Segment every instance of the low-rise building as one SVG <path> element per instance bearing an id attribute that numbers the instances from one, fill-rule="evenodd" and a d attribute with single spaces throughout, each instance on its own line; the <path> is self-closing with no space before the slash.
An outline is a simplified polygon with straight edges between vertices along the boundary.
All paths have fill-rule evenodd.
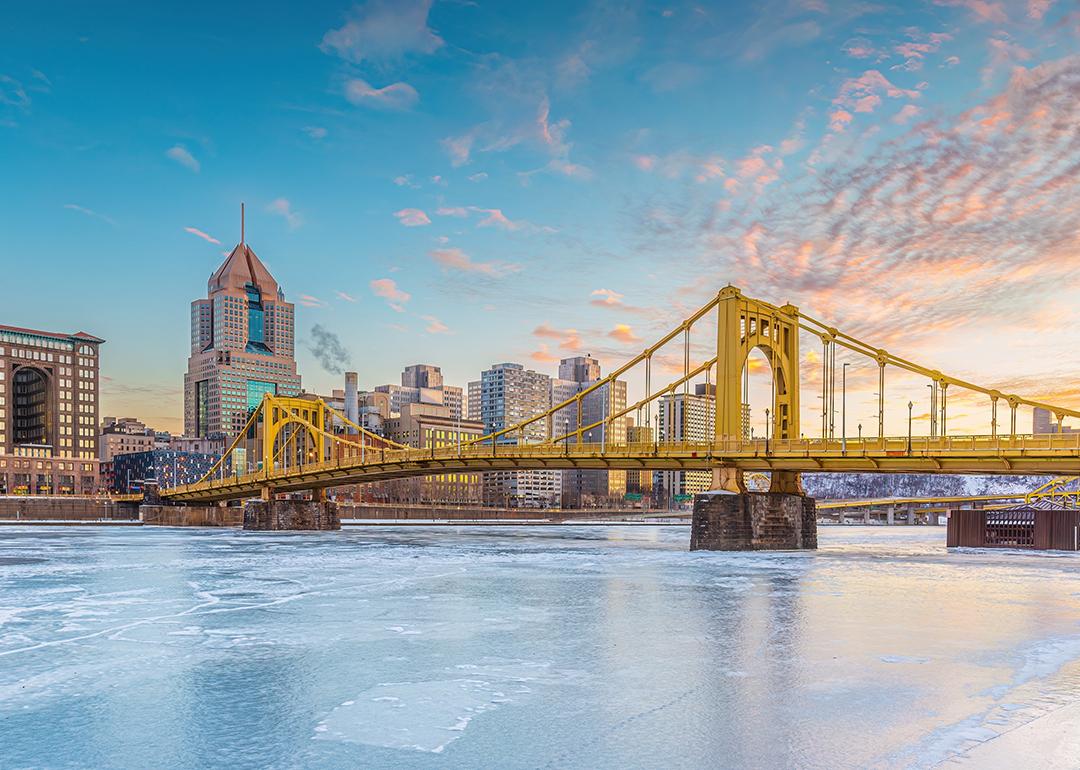
<path id="1" fill-rule="evenodd" d="M 124 417 L 118 418 L 106 416 L 103 420 L 99 440 L 99 459 L 104 463 L 110 462 L 116 455 L 152 451 L 157 445 L 157 434 L 142 422 L 132 417 Z"/>
<path id="2" fill-rule="evenodd" d="M 148 451 L 116 456 L 111 461 L 112 491 L 121 494 L 141 492 L 147 482 L 154 482 L 161 488 L 197 482 L 210 472 L 221 455 L 205 454 L 170 449 Z"/>

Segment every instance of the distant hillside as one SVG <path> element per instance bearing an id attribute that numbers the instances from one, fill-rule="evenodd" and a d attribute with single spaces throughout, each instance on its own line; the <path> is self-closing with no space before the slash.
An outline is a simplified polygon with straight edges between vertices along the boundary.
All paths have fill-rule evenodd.
<path id="1" fill-rule="evenodd" d="M 937 474 L 816 473 L 805 473 L 802 477 L 806 493 L 818 499 L 855 499 L 866 498 L 1004 494 L 1028 491 L 1050 480 L 1050 476 L 1026 476 L 986 475 L 972 476 Z"/>

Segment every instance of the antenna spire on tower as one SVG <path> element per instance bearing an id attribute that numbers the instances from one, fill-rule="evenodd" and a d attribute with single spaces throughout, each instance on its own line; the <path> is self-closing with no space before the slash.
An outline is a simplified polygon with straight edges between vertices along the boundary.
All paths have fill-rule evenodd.
<path id="1" fill-rule="evenodd" d="M 244 245 L 245 241 L 244 203 L 241 201 L 241 245 Z"/>

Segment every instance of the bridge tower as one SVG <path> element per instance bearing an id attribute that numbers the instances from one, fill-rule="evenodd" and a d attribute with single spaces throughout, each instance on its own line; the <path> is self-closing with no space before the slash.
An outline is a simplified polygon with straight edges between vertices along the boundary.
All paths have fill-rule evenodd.
<path id="1" fill-rule="evenodd" d="M 752 351 L 760 348 L 772 369 L 772 389 L 767 438 L 783 440 L 799 438 L 799 333 L 798 308 L 790 304 L 778 307 L 743 296 L 739 289 L 729 285 L 720 291 L 717 309 L 715 435 L 722 441 L 741 440 L 743 404 L 746 400 L 743 372 Z M 747 491 L 740 470 L 721 468 L 714 471 L 713 488 L 742 493 Z M 792 494 L 803 494 L 798 472 L 777 471 L 772 473 L 770 491 Z"/>

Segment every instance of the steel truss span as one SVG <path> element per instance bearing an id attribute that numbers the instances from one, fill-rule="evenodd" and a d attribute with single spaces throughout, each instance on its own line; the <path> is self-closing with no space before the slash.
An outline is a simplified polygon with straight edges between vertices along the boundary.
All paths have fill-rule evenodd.
<path id="1" fill-rule="evenodd" d="M 455 446 L 412 449 L 371 433 L 313 397 L 283 398 L 267 394 L 218 464 L 198 483 L 162 490 L 162 497 L 179 501 L 216 501 L 407 477 L 447 473 L 536 469 L 712 470 L 714 488 L 746 492 L 744 473 L 768 472 L 771 492 L 801 492 L 801 472 L 987 473 L 1080 476 L 1080 433 L 1060 433 L 1064 417 L 1080 417 L 1080 411 L 994 390 L 927 368 L 871 345 L 811 317 L 790 304 L 778 306 L 746 296 L 730 285 L 660 340 L 573 397 L 518 424 Z M 638 425 L 651 426 L 659 399 L 690 396 L 692 383 L 703 380 L 711 411 L 704 436 L 690 440 L 617 441 L 589 442 L 586 437 L 626 434 L 610 428 L 632 416 Z M 837 349 L 869 360 L 878 370 L 876 435 L 854 438 L 836 432 Z M 926 379 L 932 394 L 930 435 L 885 436 L 884 419 L 889 371 Z M 800 377 L 800 332 L 821 342 L 820 397 L 822 403 L 820 437 L 808 438 L 800 431 L 800 391 L 806 377 Z M 745 435 L 748 356 L 761 350 L 773 372 L 765 438 Z M 948 397 L 959 390 L 985 398 L 990 409 L 989 431 L 981 435 L 948 434 Z M 587 425 L 582 418 L 585 398 L 596 391 L 612 400 L 611 382 L 634 375 L 644 383 L 644 397 L 620 410 L 609 403 L 602 419 Z M 1057 419 L 1058 433 L 1027 435 L 1016 432 L 1018 407 L 1044 408 Z M 576 428 L 563 434 L 551 429 L 562 410 L 577 412 Z M 525 442 L 525 428 L 543 424 L 548 438 L 538 443 Z M 999 430 L 999 408 L 1008 408 L 1008 430 Z M 690 343 L 693 332 L 706 334 L 708 345 Z M 672 346 L 681 352 L 681 366 L 672 367 Z M 661 381 L 656 369 L 676 373 Z"/>

